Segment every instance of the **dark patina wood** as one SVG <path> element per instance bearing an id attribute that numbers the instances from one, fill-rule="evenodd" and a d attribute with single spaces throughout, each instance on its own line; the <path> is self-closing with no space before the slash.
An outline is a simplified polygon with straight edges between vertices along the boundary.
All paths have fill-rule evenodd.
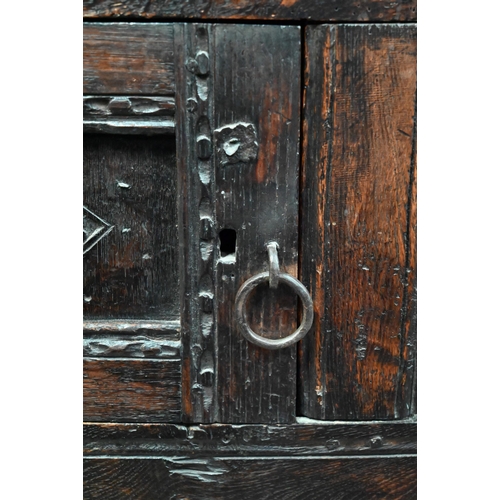
<path id="1" fill-rule="evenodd" d="M 180 421 L 181 391 L 181 378 L 179 316 L 176 165 L 174 139 L 165 136 L 151 137 L 127 137 L 85 134 L 84 143 L 84 242 L 84 318 L 84 419 L 88 421 Z"/>
<path id="2" fill-rule="evenodd" d="M 96 235 L 97 243 L 89 248 L 84 257 L 84 314 L 86 319 L 102 319 L 121 318 L 178 320 L 179 310 L 177 208 L 177 178 L 174 140 L 168 137 L 123 137 L 112 135 L 86 134 L 84 138 L 84 204 L 88 211 L 84 210 L 84 230 L 89 237 L 104 224 L 98 220 L 102 219 L 109 225 Z"/>
<path id="3" fill-rule="evenodd" d="M 278 425 L 254 424 L 233 425 L 229 424 L 214 424 L 191 426 L 186 426 L 171 424 L 84 424 L 84 456 L 113 456 L 162 457 L 175 455 L 204 456 L 210 455 L 225 456 L 343 456 L 390 455 L 415 454 L 417 449 L 417 422 L 407 421 L 385 422 L 358 422 L 354 423 L 315 421 L 299 417 L 297 424 Z"/>
<path id="4" fill-rule="evenodd" d="M 108 320 L 104 321 L 84 321 L 83 357 L 128 358 L 163 358 L 180 359 L 180 323 L 175 321 L 168 322 L 164 321 L 131 321 Z"/>
<path id="5" fill-rule="evenodd" d="M 131 498 L 135 500 L 155 500 L 159 498 L 208 500 L 261 499 L 292 500 L 320 500 L 373 499 L 410 500 L 416 498 L 416 456 L 384 456 L 357 458 L 324 457 L 320 458 L 286 457 L 206 457 L 194 458 L 182 456 L 171 456 L 157 459 L 128 459 L 88 458 L 84 460 L 84 499 L 109 500 Z"/>
<path id="6" fill-rule="evenodd" d="M 181 393 L 180 386 L 181 379 L 180 368 L 180 359 L 143 360 L 126 358 L 115 359 L 85 358 L 83 365 L 84 382 L 83 387 L 84 421 L 123 422 L 180 422 Z"/>
<path id="7" fill-rule="evenodd" d="M 415 21 L 415 1 L 370 0 L 333 2 L 224 0 L 220 2 L 84 0 L 84 15 L 91 19 L 200 19 L 194 23 L 86 23 L 84 30 L 84 226 L 84 411 L 84 499 L 330 499 L 416 499 L 416 422 L 410 417 L 416 413 L 416 217 L 415 24 L 302 26 L 305 21 Z M 269 268 L 265 242 L 278 241 L 280 270 L 299 277 L 314 297 L 315 324 L 301 345 L 271 352 L 247 342 L 240 334 L 234 316 L 235 293 L 246 279 Z M 256 332 L 270 338 L 288 336 L 301 320 L 296 295 L 284 285 L 273 291 L 263 284 L 248 300 L 248 322 Z M 303 158 L 299 204 L 299 129 L 302 125 Z M 264 25 L 227 23 L 228 19 L 271 21 Z M 294 26 L 278 26 L 279 20 L 290 20 Z M 300 110 L 302 82 L 304 109 Z M 224 20 L 214 25 L 203 20 Z"/>
<path id="8" fill-rule="evenodd" d="M 404 417 L 411 414 L 412 383 L 414 362 L 414 304 L 415 250 L 414 178 L 416 63 L 416 25 L 309 26 L 306 31 L 305 112 L 303 127 L 304 153 L 302 194 L 301 255 L 301 278 L 312 294 L 316 312 L 314 329 L 303 341 L 300 349 L 301 397 L 301 413 L 314 418 L 333 419 L 387 419 Z"/>
<path id="9" fill-rule="evenodd" d="M 417 162 L 416 143 L 417 139 L 416 120 L 416 95 L 415 97 L 415 125 L 412 138 L 413 144 L 411 161 L 407 240 L 407 268 L 413 275 L 408 279 L 403 302 L 402 342 L 402 353 L 398 384 L 397 388 L 398 416 L 417 415 Z"/>
<path id="10" fill-rule="evenodd" d="M 149 135 L 162 134 L 173 134 L 175 129 L 175 101 L 173 97 L 146 96 L 83 96 L 83 130 L 87 133 L 97 132 L 104 133 Z"/>
<path id="11" fill-rule="evenodd" d="M 244 339 L 238 329 L 235 314 L 235 296 L 240 286 L 253 275 L 268 270 L 267 242 L 274 241 L 279 244 L 278 255 L 281 270 L 297 277 L 298 228 L 298 187 L 300 104 L 300 28 L 295 26 L 215 25 L 215 52 L 214 135 L 217 231 L 222 239 L 221 231 L 229 229 L 236 231 L 236 248 L 233 254 L 224 255 L 219 250 L 216 280 L 218 400 L 220 404 L 219 422 L 292 422 L 295 416 L 296 384 L 296 345 L 273 351 L 258 347 Z M 264 283 L 256 288 L 247 305 L 249 324 L 255 332 L 263 336 L 278 338 L 291 334 L 297 326 L 297 295 L 288 287 L 280 284 L 277 290 L 272 290 Z"/>
<path id="12" fill-rule="evenodd" d="M 98 334 L 84 337 L 83 342 L 83 353 L 85 357 L 103 357 L 107 358 L 111 357 L 154 358 L 180 358 L 180 340 L 175 340 L 165 339 L 163 335 L 143 335 L 139 334 L 123 335 L 114 333 L 114 335 L 104 334 Z"/>
<path id="13" fill-rule="evenodd" d="M 212 151 L 213 91 L 213 27 L 202 24 L 176 24 L 175 29 L 177 92 L 176 96 L 177 122 L 176 134 L 179 193 L 180 235 L 181 299 L 181 327 L 183 347 L 182 378 L 183 397 L 182 420 L 187 423 L 194 422 L 210 422 L 217 419 L 216 368 L 216 355 L 214 265 L 216 246 L 214 203 L 214 172 Z"/>
<path id="14" fill-rule="evenodd" d="M 173 47 L 173 26 L 168 24 L 105 23 L 84 23 L 83 32 L 83 94 L 173 95 L 175 87 L 174 82 Z"/>
<path id="15" fill-rule="evenodd" d="M 146 0 L 83 0 L 83 16 L 91 18 L 143 18 L 148 19 L 171 18 L 190 18 L 212 20 L 228 19 L 239 20 L 268 20 L 273 21 L 282 20 L 333 21 L 337 22 L 370 21 L 374 22 L 391 21 L 401 22 L 416 21 L 417 13 L 417 0 L 336 0 L 221 0 L 216 1 L 206 0 L 157 0 L 153 2 Z"/>
<path id="16" fill-rule="evenodd" d="M 278 241 L 281 270 L 296 276 L 297 253 L 299 117 L 300 87 L 295 75 L 300 74 L 300 29 L 296 27 L 181 24 L 176 27 L 177 86 L 176 111 L 178 117 L 176 133 L 179 170 L 182 264 L 185 273 L 182 278 L 183 396 L 184 422 L 292 422 L 295 415 L 295 346 L 272 353 L 248 343 L 239 332 L 233 315 L 236 292 L 246 279 L 267 269 L 266 241 Z M 284 286 L 271 293 L 266 285 L 258 289 L 248 306 L 250 322 L 256 331 L 264 335 L 288 335 L 296 328 L 297 300 L 295 294 Z M 237 239 L 232 253 L 225 253 L 223 231 L 233 231 Z"/>

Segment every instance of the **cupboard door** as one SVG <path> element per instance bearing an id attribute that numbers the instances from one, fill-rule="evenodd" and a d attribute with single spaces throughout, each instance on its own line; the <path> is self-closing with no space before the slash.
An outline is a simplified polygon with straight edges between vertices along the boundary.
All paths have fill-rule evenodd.
<path id="1" fill-rule="evenodd" d="M 296 278 L 298 259 L 298 190 L 300 131 L 301 28 L 297 26 L 180 23 L 176 24 L 88 23 L 85 27 L 84 84 L 85 138 L 85 227 L 89 238 L 85 264 L 85 414 L 86 420 L 215 422 L 293 422 L 296 414 L 296 345 L 273 351 L 258 347 L 243 338 L 235 313 L 236 294 L 243 283 L 268 269 L 267 243 L 277 242 L 280 271 Z M 250 327 L 265 338 L 281 339 L 297 328 L 297 297 L 293 289 L 281 283 L 274 290 L 264 283 L 249 296 L 245 308 Z M 175 131 L 175 143 L 167 135 Z"/>
<path id="2" fill-rule="evenodd" d="M 266 242 L 278 242 L 281 270 L 297 277 L 298 249 L 298 188 L 300 109 L 301 33 L 298 26 L 207 24 L 176 24 L 177 92 L 177 141 L 181 196 L 181 240 L 184 275 L 182 285 L 183 388 L 184 392 L 183 415 L 185 423 L 202 422 L 257 423 L 294 421 L 296 413 L 296 345 L 279 350 L 266 350 L 247 341 L 240 333 L 235 312 L 237 290 L 252 276 L 267 270 Z M 290 335 L 297 326 L 297 299 L 293 290 L 283 285 L 272 291 L 265 282 L 256 289 L 246 305 L 249 323 L 256 333 L 269 338 Z"/>
<path id="3" fill-rule="evenodd" d="M 415 316 L 416 268 L 415 232 L 416 228 L 416 25 L 310 25 L 306 29 L 305 93 L 301 206 L 301 279 L 313 296 L 315 315 L 313 329 L 299 347 L 299 414 L 318 419 L 366 420 L 403 418 L 414 414 L 416 326 Z"/>

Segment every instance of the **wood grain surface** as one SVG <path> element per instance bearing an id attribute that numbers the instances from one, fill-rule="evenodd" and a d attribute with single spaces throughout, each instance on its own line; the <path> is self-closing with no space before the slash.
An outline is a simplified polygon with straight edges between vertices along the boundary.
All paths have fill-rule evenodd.
<path id="1" fill-rule="evenodd" d="M 85 358 L 83 366 L 84 383 L 83 388 L 84 420 L 90 422 L 94 421 L 135 422 L 180 422 L 181 395 L 180 386 L 180 359 L 157 360 L 121 359 Z"/>
<path id="2" fill-rule="evenodd" d="M 186 24 L 175 25 L 177 77 L 176 85 L 177 145 L 181 207 L 181 268 L 185 270 L 181 278 L 183 358 L 183 422 L 190 423 L 217 421 L 228 422 L 285 422 L 294 420 L 296 393 L 296 348 L 272 352 L 258 348 L 244 340 L 239 331 L 233 313 L 236 291 L 252 275 L 267 270 L 266 242 L 273 240 L 280 244 L 279 256 L 282 270 L 296 276 L 298 244 L 298 169 L 300 104 L 300 27 Z M 292 291 L 283 287 L 271 293 L 265 285 L 248 302 L 249 317 L 253 328 L 263 335 L 284 335 L 293 332 L 296 324 L 297 299 Z M 222 246 L 221 233 L 226 230 L 234 231 L 236 242 L 231 254 L 226 255 Z"/>
<path id="3" fill-rule="evenodd" d="M 120 500 L 130 498 L 136 500 L 156 500 L 163 497 L 172 500 L 204 500 L 233 499 L 252 500 L 258 499 L 289 500 L 359 500 L 372 499 L 395 500 L 410 500 L 416 498 L 416 457 L 386 456 L 360 458 L 306 457 L 253 457 L 248 459 L 235 457 L 217 457 L 193 458 L 176 455 L 156 459 L 118 458 L 88 458 L 84 460 L 84 499 L 89 500 Z"/>
<path id="4" fill-rule="evenodd" d="M 407 267 L 413 275 L 407 282 L 407 286 L 403 304 L 404 318 L 402 325 L 402 339 L 403 347 L 400 370 L 400 379 L 397 387 L 398 393 L 397 398 L 400 408 L 397 408 L 398 416 L 417 415 L 417 160 L 416 143 L 417 139 L 416 118 L 413 139 L 414 145 L 412 150 L 410 183 L 408 229 Z"/>
<path id="5" fill-rule="evenodd" d="M 84 134 L 84 204 L 88 210 L 109 224 L 111 231 L 84 254 L 84 314 L 86 319 L 104 319 L 121 318 L 178 320 L 179 314 L 177 188 L 177 171 L 175 157 L 175 144 L 173 138 L 161 136 L 151 137 L 128 137 L 98 134 Z M 97 218 L 85 211 L 84 227 L 89 234 L 99 223 Z"/>
<path id="6" fill-rule="evenodd" d="M 84 133 L 110 133 L 148 135 L 164 134 L 168 133 L 173 134 L 175 130 L 175 102 L 173 97 L 147 96 L 83 96 L 83 127 Z"/>
<path id="7" fill-rule="evenodd" d="M 298 179 L 299 163 L 301 30 L 296 26 L 215 25 L 215 90 L 214 97 L 216 213 L 217 232 L 230 228 L 236 232 L 236 248 L 233 257 L 219 254 L 216 277 L 217 345 L 219 421 L 236 423 L 281 422 L 294 422 L 296 399 L 296 345 L 272 351 L 254 345 L 242 337 L 234 311 L 236 293 L 245 281 L 254 275 L 268 270 L 268 257 L 265 244 L 272 240 L 279 244 L 278 254 L 281 271 L 297 276 L 298 250 Z M 297 296 L 288 286 L 280 285 L 277 290 L 271 290 L 267 283 L 262 283 L 249 298 L 247 306 L 248 323 L 257 334 L 270 338 L 279 338 L 292 334 L 297 325 Z M 239 148 L 234 153 L 230 148 L 233 143 Z"/>
<path id="8" fill-rule="evenodd" d="M 416 21 L 417 11 L 417 0 L 343 0 L 339 1 L 323 0 L 198 0 L 83 0 L 83 16 L 90 18 L 144 18 L 149 19 L 172 18 L 190 18 L 212 20 L 228 19 L 239 20 L 268 20 L 272 21 L 283 20 L 331 21 L 340 22 L 370 21 L 374 22 L 391 21 L 403 22 Z"/>
<path id="9" fill-rule="evenodd" d="M 386 419 L 401 418 L 412 414 L 415 325 L 413 310 L 415 286 L 415 103 L 416 81 L 416 25 L 325 25 L 306 28 L 305 104 L 303 128 L 304 158 L 302 184 L 301 279 L 312 293 L 316 317 L 312 332 L 303 341 L 300 350 L 301 396 L 300 411 L 306 416 L 323 419 Z"/>
<path id="10" fill-rule="evenodd" d="M 175 90 L 174 81 L 173 46 L 173 26 L 169 24 L 98 23 L 84 23 L 83 32 L 83 94 L 116 94 L 173 95 Z"/>
<path id="11" fill-rule="evenodd" d="M 146 424 L 88 423 L 84 425 L 84 452 L 85 456 L 148 457 L 159 457 L 180 454 L 193 457 L 210 455 L 247 457 L 254 456 L 350 456 L 415 454 L 417 450 L 417 421 L 375 422 L 335 422 L 315 421 L 299 417 L 297 424 L 276 425 L 258 424 L 204 424 L 192 426 L 186 426 L 174 424 Z"/>
<path id="12" fill-rule="evenodd" d="M 217 420 L 216 363 L 217 350 L 216 345 L 214 266 L 216 251 L 214 192 L 214 168 L 212 151 L 213 105 L 213 27 L 203 24 L 177 23 L 175 28 L 176 86 L 176 133 L 180 221 L 179 241 L 180 245 L 180 269 L 181 331 L 183 350 L 182 373 L 182 421 L 187 423 L 198 422 L 211 422 Z M 204 71 L 200 71 L 198 60 L 202 57 L 206 63 Z"/>
<path id="13" fill-rule="evenodd" d="M 160 358 L 180 359 L 180 323 L 174 321 L 170 322 L 154 321 L 132 321 L 108 320 L 106 321 L 84 322 L 84 328 L 83 351 L 84 357 L 127 358 Z"/>

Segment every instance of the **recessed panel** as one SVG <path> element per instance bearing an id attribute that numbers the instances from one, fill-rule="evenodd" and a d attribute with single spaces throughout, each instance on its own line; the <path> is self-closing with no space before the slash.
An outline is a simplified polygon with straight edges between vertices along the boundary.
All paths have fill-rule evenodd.
<path id="1" fill-rule="evenodd" d="M 177 319 L 179 314 L 178 261 L 178 238 L 176 196 L 177 188 L 174 138 L 166 136 L 119 136 L 103 134 L 84 134 L 84 206 L 83 210 L 84 268 L 84 289 L 83 298 L 85 319 L 131 318 L 140 319 Z"/>

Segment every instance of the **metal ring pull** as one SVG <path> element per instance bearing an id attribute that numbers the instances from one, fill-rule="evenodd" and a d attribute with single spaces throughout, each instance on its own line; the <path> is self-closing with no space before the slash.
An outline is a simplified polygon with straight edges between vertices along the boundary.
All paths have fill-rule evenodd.
<path id="1" fill-rule="evenodd" d="M 248 279 L 240 288 L 236 296 L 235 309 L 237 323 L 241 333 L 247 340 L 261 347 L 269 349 L 277 349 L 287 347 L 301 340 L 308 332 L 312 326 L 314 315 L 312 300 L 307 289 L 301 282 L 289 274 L 279 272 L 279 264 L 277 252 L 278 246 L 277 242 L 269 242 L 267 246 L 269 258 L 269 271 L 258 274 Z M 279 282 L 288 284 L 299 297 L 302 302 L 302 321 L 299 327 L 290 335 L 281 339 L 269 339 L 256 334 L 248 325 L 246 310 L 246 301 L 251 291 L 257 286 L 264 282 L 269 282 L 270 288 L 277 288 Z"/>

